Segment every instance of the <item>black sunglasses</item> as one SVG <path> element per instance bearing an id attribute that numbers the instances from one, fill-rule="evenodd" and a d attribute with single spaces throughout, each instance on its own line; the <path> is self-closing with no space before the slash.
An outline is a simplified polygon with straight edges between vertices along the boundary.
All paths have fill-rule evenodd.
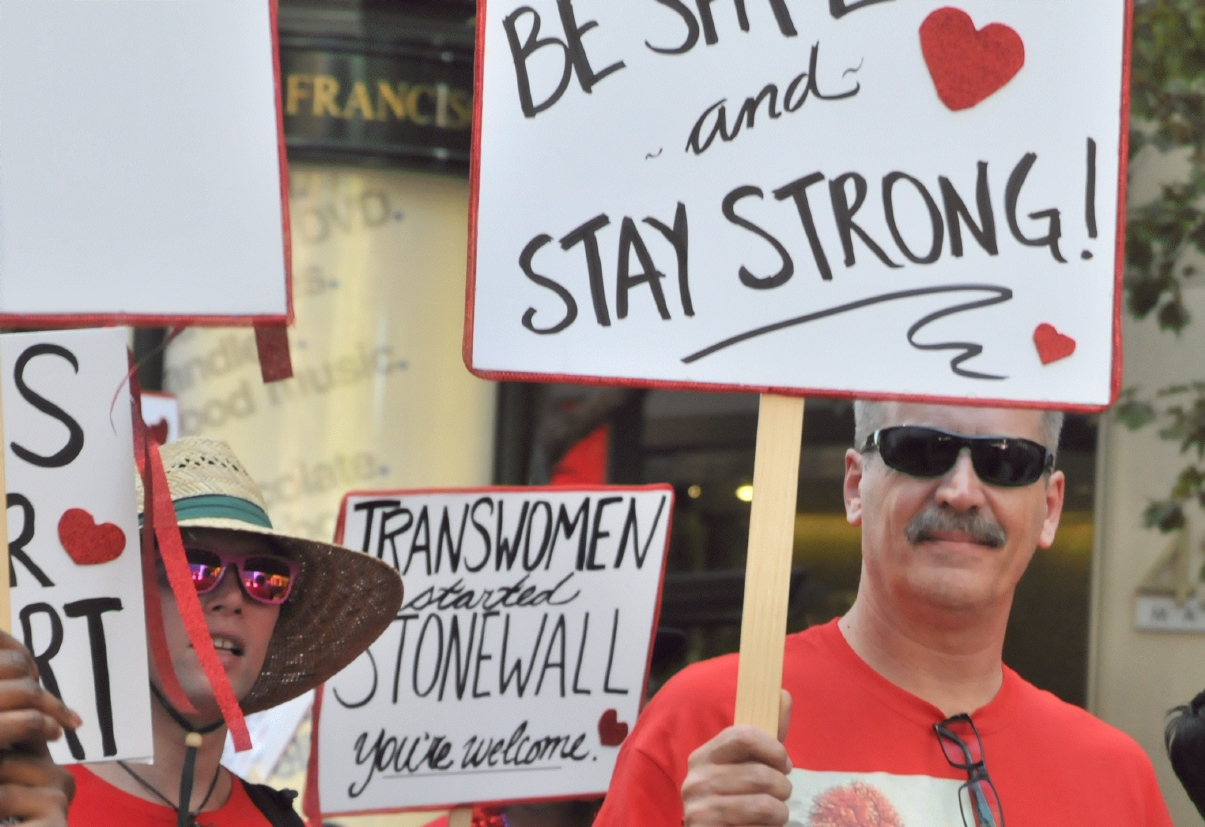
<path id="1" fill-rule="evenodd" d="M 944 755 L 950 765 L 967 773 L 968 781 L 959 788 L 959 801 L 964 827 L 1004 827 L 1004 817 L 1001 803 L 986 768 L 981 739 L 969 714 L 961 714 L 932 725 Z"/>
<path id="2" fill-rule="evenodd" d="M 953 468 L 961 451 L 969 449 L 974 470 L 980 480 L 991 485 L 1005 487 L 1017 487 L 1031 485 L 1054 467 L 1054 456 L 1041 444 L 1024 438 L 997 436 L 968 436 L 922 426 L 896 426 L 877 430 L 868 437 L 862 448 L 863 452 L 877 451 L 890 468 L 910 476 L 927 479 L 942 477 Z"/>

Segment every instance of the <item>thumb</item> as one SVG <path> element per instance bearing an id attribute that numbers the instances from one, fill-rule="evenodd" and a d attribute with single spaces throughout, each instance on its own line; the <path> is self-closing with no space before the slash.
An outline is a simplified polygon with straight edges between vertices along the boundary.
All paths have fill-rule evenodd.
<path id="1" fill-rule="evenodd" d="M 788 732 L 793 701 L 790 693 L 785 689 L 781 689 L 780 707 L 777 734 L 777 740 L 784 743 Z"/>

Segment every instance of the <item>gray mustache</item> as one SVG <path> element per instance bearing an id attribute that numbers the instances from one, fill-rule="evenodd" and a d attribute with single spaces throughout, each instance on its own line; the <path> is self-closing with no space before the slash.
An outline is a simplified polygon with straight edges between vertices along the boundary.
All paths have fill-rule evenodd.
<path id="1" fill-rule="evenodd" d="M 1007 535 L 1002 527 L 976 511 L 959 512 L 944 506 L 930 506 L 913 518 L 905 529 L 906 538 L 913 545 L 935 538 L 938 533 L 960 532 L 967 535 L 974 542 L 993 548 L 1000 548 L 1006 543 Z"/>

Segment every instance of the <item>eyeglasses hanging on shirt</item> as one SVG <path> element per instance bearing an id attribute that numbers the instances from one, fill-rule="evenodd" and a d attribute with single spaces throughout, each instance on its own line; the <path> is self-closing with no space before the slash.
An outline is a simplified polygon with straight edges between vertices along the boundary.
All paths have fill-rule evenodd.
<path id="1" fill-rule="evenodd" d="M 965 827 L 1004 827 L 1004 817 L 1000 801 L 985 764 L 982 742 L 972 719 L 966 714 L 960 714 L 933 725 L 944 755 L 951 766 L 967 772 L 968 781 L 959 788 L 959 802 Z"/>

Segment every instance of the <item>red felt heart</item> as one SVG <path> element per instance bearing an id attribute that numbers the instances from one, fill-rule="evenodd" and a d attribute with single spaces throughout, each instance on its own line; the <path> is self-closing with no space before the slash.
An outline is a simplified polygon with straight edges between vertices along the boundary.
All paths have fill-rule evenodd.
<path id="1" fill-rule="evenodd" d="M 629 724 L 619 721 L 616 709 L 608 709 L 603 713 L 598 722 L 598 728 L 601 746 L 616 747 L 622 744 L 629 732 Z"/>
<path id="2" fill-rule="evenodd" d="M 167 441 L 169 429 L 167 419 L 161 418 L 156 424 L 149 426 L 148 431 L 157 444 L 164 445 Z"/>
<path id="3" fill-rule="evenodd" d="M 64 512 L 58 524 L 58 533 L 61 544 L 73 561 L 78 565 L 96 565 L 112 561 L 121 555 L 126 545 L 126 538 L 122 529 L 111 523 L 96 524 L 92 515 L 84 509 L 72 508 Z"/>
<path id="4" fill-rule="evenodd" d="M 1047 365 L 1070 356 L 1075 352 L 1077 344 L 1073 338 L 1059 333 L 1051 324 L 1043 323 L 1038 326 L 1032 336 L 1043 365 Z"/>
<path id="5" fill-rule="evenodd" d="M 940 99 L 950 110 L 957 111 L 973 107 L 1006 85 L 1025 64 L 1025 44 L 1015 30 L 1002 24 L 993 23 L 977 31 L 971 17 L 960 9 L 945 7 L 932 12 L 921 25 L 920 32 L 922 51 Z"/>

